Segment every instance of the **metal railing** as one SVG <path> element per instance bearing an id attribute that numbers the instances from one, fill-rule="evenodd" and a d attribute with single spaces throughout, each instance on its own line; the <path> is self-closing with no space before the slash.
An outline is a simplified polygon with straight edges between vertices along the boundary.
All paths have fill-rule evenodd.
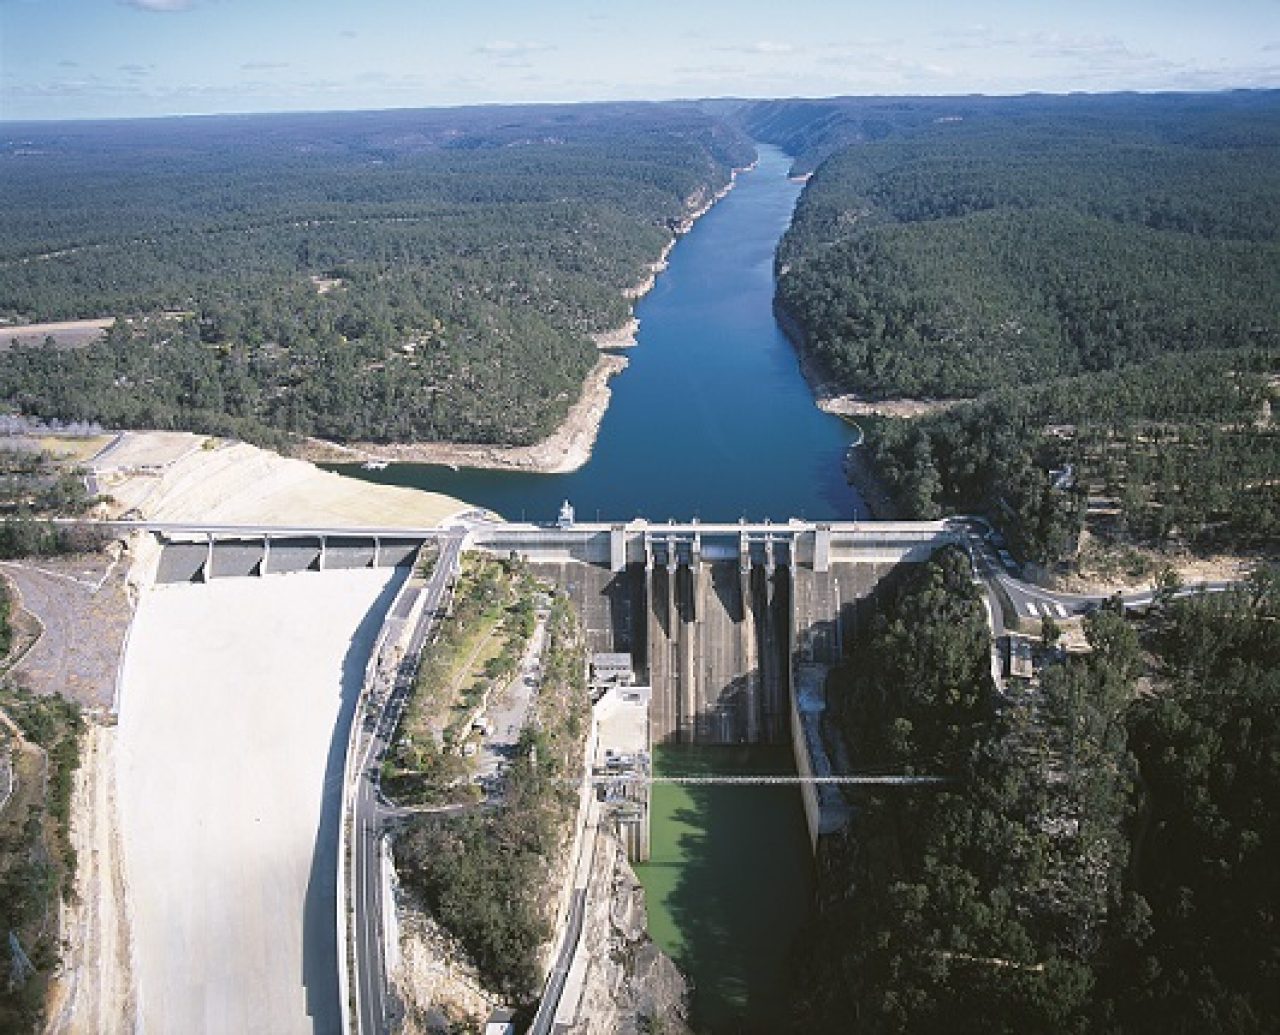
<path id="1" fill-rule="evenodd" d="M 951 782 L 950 778 L 936 775 L 844 775 L 822 776 L 774 775 L 653 775 L 620 773 L 622 774 L 592 776 L 592 782 L 598 785 L 624 784 L 633 785 L 654 785 L 661 784 L 678 785 L 773 786 L 832 785 L 872 786 L 914 786 L 941 785 Z"/>

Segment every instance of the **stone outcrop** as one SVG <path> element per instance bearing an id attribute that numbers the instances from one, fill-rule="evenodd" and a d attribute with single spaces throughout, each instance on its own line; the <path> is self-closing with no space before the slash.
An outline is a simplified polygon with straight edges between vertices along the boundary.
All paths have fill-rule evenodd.
<path id="1" fill-rule="evenodd" d="M 398 1031 L 406 1035 L 445 1035 L 458 1031 L 482 1031 L 484 1018 L 502 1001 L 483 986 L 473 964 L 456 940 L 426 915 L 402 900 L 398 905 L 400 955 L 392 975 L 392 983 L 402 1015 Z"/>
<path id="2" fill-rule="evenodd" d="M 688 1035 L 688 986 L 674 962 L 653 943 L 647 932 L 644 892 L 628 862 L 618 839 L 602 833 L 598 840 L 594 862 L 596 869 L 594 886 L 611 892 L 591 896 L 583 932 L 583 948 L 587 964 L 575 1023 L 567 1030 L 575 1035 L 636 1035 L 657 1030 L 670 1035 Z"/>

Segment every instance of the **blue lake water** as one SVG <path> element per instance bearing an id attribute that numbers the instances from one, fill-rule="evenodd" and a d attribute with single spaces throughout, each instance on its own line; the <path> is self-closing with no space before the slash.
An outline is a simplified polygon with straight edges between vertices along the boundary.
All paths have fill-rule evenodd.
<path id="1" fill-rule="evenodd" d="M 563 498 L 571 499 L 581 520 L 631 518 L 724 520 L 798 517 L 831 519 L 864 516 L 859 498 L 843 479 L 841 457 L 856 432 L 837 417 L 820 412 L 800 372 L 795 351 L 773 319 L 774 253 L 802 187 L 787 178 L 789 158 L 776 148 L 761 146 L 758 168 L 740 175 L 736 187 L 678 242 L 652 291 L 635 307 L 640 329 L 629 367 L 612 382 L 613 395 L 590 462 L 578 471 L 561 475 L 461 470 L 429 465 L 395 465 L 381 472 L 358 472 L 370 480 L 432 489 L 496 511 L 511 520 L 553 521 Z"/>

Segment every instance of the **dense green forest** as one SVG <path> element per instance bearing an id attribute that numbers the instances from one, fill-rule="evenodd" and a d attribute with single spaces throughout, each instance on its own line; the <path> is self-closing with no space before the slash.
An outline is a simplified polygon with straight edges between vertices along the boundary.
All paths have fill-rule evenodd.
<path id="1" fill-rule="evenodd" d="M 71 468 L 26 438 L 15 438 L 0 446 L 0 559 L 88 552 L 100 549 L 106 540 L 106 534 L 95 528 L 52 523 L 50 517 L 74 517 L 84 514 L 94 501 L 90 498 L 81 472 Z"/>
<path id="2" fill-rule="evenodd" d="M 1259 117 L 1274 117 L 1275 91 L 1260 90 L 1210 93 L 1097 94 L 997 96 L 879 97 L 840 97 L 806 100 L 795 99 L 706 102 L 703 107 L 742 126 L 753 138 L 775 144 L 794 156 L 796 174 L 810 173 L 828 157 L 845 147 L 964 124 L 983 126 L 1037 123 L 1077 130 L 1102 129 L 1109 136 L 1119 124 L 1210 148 L 1247 140 L 1257 135 Z"/>
<path id="3" fill-rule="evenodd" d="M 679 105 L 587 105 L 583 106 L 252 116 L 8 127 L 0 152 L 0 216 L 7 230 L 0 246 L 0 316 L 15 321 L 112 315 L 126 318 L 103 344 L 80 350 L 27 349 L 0 352 L 0 397 L 28 412 L 116 425 L 190 428 L 278 443 L 285 432 L 343 439 L 533 442 L 550 431 L 576 398 L 597 353 L 589 336 L 623 323 L 628 311 L 622 291 L 638 282 L 689 213 L 753 156 L 747 139 L 692 107 Z"/>
<path id="4" fill-rule="evenodd" d="M 986 511 L 1003 524 L 1016 551 L 1025 558 L 1046 563 L 1073 556 L 1085 516 L 1090 529 L 1112 542 L 1181 543 L 1204 549 L 1272 550 L 1280 534 L 1280 431 L 1269 417 L 1280 366 L 1280 354 L 1243 350 L 1163 357 L 1113 370 L 1032 384 L 1020 390 L 1003 389 L 947 411 L 916 419 L 878 422 L 866 454 L 905 512 L 933 518 L 944 512 Z"/>
<path id="5" fill-rule="evenodd" d="M 1088 654 L 1041 651 L 1044 667 L 1035 683 L 1000 695 L 991 683 L 985 622 L 964 556 L 950 551 L 921 567 L 887 595 L 879 617 L 865 628 L 828 686 L 836 720 L 857 767 L 949 775 L 947 787 L 860 794 L 852 827 L 821 845 L 818 914 L 796 951 L 797 1031 L 856 1029 L 861 1032 L 1266 1032 L 1280 1024 L 1279 888 L 1274 869 L 1280 834 L 1270 803 L 1280 788 L 1280 579 L 1266 571 L 1235 592 L 1168 603 L 1138 625 L 1106 608 L 1085 619 Z"/>
<path id="6" fill-rule="evenodd" d="M 927 518 L 953 510 L 982 510 L 1003 524 L 1025 557 L 1044 562 L 1071 558 L 1090 498 L 1092 530 L 1133 541 L 1251 548 L 1276 542 L 1280 441 L 1269 411 L 1280 373 L 1280 94 L 1264 93 L 1203 96 L 1038 98 L 771 104 L 749 110 L 752 130 L 823 161 L 812 176 L 779 252 L 778 304 L 820 379 L 871 401 L 899 397 L 974 400 L 970 405 L 906 425 L 889 423 L 870 438 L 870 459 L 907 515 Z"/>

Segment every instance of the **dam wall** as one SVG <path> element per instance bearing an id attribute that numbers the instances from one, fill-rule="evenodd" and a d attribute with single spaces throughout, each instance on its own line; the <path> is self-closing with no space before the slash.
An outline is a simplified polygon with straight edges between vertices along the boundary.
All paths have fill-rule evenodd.
<path id="1" fill-rule="evenodd" d="M 635 523 L 495 526 L 472 533 L 471 546 L 502 556 L 519 556 L 564 590 L 580 614 L 591 653 L 629 653 L 638 682 L 651 687 L 650 742 L 703 744 L 784 743 L 793 737 L 805 710 L 796 708 L 796 667 L 809 666 L 808 681 L 840 660 L 846 643 L 872 611 L 875 590 L 899 565 L 917 563 L 957 537 L 947 522 L 717 523 Z"/>

